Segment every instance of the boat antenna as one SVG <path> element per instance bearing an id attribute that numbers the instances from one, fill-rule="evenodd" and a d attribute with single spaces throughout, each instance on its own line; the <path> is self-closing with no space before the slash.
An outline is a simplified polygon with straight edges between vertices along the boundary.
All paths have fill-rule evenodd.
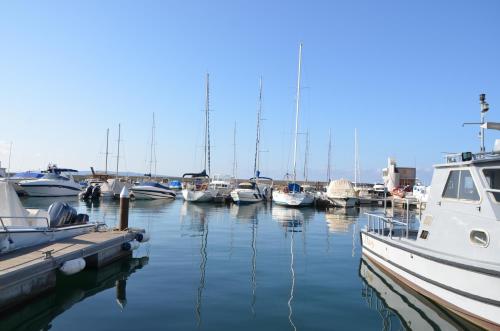
<path id="1" fill-rule="evenodd" d="M 303 44 L 301 43 L 300 43 L 299 47 L 299 51 L 298 74 L 297 80 L 296 103 L 295 130 L 294 145 L 294 149 L 293 172 L 293 181 L 295 184 L 296 180 L 296 174 L 297 152 L 297 142 L 299 125 L 298 123 L 299 119 L 300 103 L 300 93 L 301 73 L 302 51 Z"/>
<path id="2" fill-rule="evenodd" d="M 121 129 L 121 125 L 119 122 L 118 128 L 118 132 L 117 149 L 117 153 L 116 170 L 116 178 L 118 178 L 119 172 L 119 167 L 120 149 Z"/>
<path id="3" fill-rule="evenodd" d="M 262 103 L 262 77 L 261 75 L 259 82 L 259 104 L 257 112 L 257 125 L 256 144 L 255 151 L 254 166 L 254 170 L 253 172 L 256 179 L 256 181 L 259 176 L 258 173 L 260 165 L 260 135 L 261 135 L 260 131 L 261 125 L 260 126 L 261 121 Z"/>
<path id="4" fill-rule="evenodd" d="M 359 156 L 359 150 L 358 141 L 357 128 L 355 128 L 354 136 L 355 145 L 354 143 L 355 150 L 354 175 L 354 182 L 356 189 L 357 187 L 357 185 L 360 180 L 360 175 Z"/>
<path id="5" fill-rule="evenodd" d="M 484 140 L 485 128 L 483 127 L 485 115 L 488 111 L 489 109 L 489 105 L 486 101 L 486 95 L 484 94 L 480 94 L 479 99 L 480 99 L 481 115 L 480 139 L 481 143 L 480 150 L 481 152 L 485 152 L 485 144 Z"/>

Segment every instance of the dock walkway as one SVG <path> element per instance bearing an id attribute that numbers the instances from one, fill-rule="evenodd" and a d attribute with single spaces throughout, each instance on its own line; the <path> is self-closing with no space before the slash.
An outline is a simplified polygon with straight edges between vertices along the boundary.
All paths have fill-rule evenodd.
<path id="1" fill-rule="evenodd" d="M 100 267 L 132 253 L 122 249 L 122 244 L 133 240 L 137 232 L 123 231 L 111 231 L 92 232 L 74 237 L 16 251 L 0 255 L 0 311 L 7 309 L 13 305 L 18 304 L 54 287 L 56 283 L 56 272 L 64 262 L 79 258 L 84 258 L 88 267 Z"/>

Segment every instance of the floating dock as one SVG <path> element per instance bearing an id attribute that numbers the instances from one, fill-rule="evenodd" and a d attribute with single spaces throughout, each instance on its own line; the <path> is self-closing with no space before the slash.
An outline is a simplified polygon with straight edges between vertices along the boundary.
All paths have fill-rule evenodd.
<path id="1" fill-rule="evenodd" d="M 122 249 L 122 245 L 135 239 L 137 235 L 137 231 L 128 231 L 106 230 L 107 231 L 91 232 L 71 238 L 27 248 L 0 255 L 0 312 L 10 309 L 39 295 L 46 291 L 53 289 L 56 285 L 57 273 L 62 264 L 68 261 L 84 257 L 87 267 L 98 268 L 124 257 L 131 256 L 131 251 Z"/>

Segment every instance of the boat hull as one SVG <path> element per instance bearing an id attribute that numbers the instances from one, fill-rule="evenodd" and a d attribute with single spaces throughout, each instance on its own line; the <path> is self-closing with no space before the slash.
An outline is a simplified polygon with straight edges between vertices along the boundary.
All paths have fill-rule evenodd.
<path id="1" fill-rule="evenodd" d="M 131 189 L 131 191 L 135 199 L 143 200 L 164 199 L 169 199 L 171 200 L 176 198 L 176 194 L 172 191 L 154 187 L 142 187 L 138 186 L 140 187 L 135 187 Z"/>
<path id="2" fill-rule="evenodd" d="M 48 197 L 71 196 L 77 196 L 81 192 L 80 188 L 74 186 L 56 185 L 58 184 L 50 185 L 38 185 L 20 184 L 21 189 L 26 195 L 36 197 Z"/>
<path id="3" fill-rule="evenodd" d="M 215 196 L 214 192 L 211 190 L 193 190 L 183 189 L 182 192 L 183 197 L 185 201 L 192 202 L 212 202 Z"/>
<path id="4" fill-rule="evenodd" d="M 273 203 L 284 206 L 297 207 L 309 206 L 313 204 L 314 200 L 314 196 L 306 192 L 288 192 L 288 193 L 277 191 L 273 191 L 272 198 L 273 196 Z"/>
<path id="5" fill-rule="evenodd" d="M 417 291 L 471 322 L 487 329 L 500 328 L 500 274 L 494 271 L 469 267 L 435 256 L 430 252 L 426 254 L 414 249 L 403 240 L 394 240 L 375 234 L 362 231 L 361 235 L 363 255 L 396 278 Z"/>
<path id="6" fill-rule="evenodd" d="M 256 190 L 246 189 L 236 189 L 231 192 L 231 197 L 236 204 L 249 204 L 254 203 L 261 202 L 266 200 L 266 197 Z"/>
<path id="7" fill-rule="evenodd" d="M 332 204 L 336 207 L 347 208 L 351 208 L 356 206 L 359 205 L 359 199 L 357 198 L 350 197 L 347 197 L 343 198 L 329 198 L 332 202 Z"/>

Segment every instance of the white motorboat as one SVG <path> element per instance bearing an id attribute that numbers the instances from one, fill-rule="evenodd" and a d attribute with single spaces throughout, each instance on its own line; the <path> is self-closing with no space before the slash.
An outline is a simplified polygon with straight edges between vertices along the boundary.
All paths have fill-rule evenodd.
<path id="1" fill-rule="evenodd" d="M 136 199 L 176 199 L 176 193 L 164 185 L 160 183 L 154 182 L 143 182 L 135 185 L 131 187 L 131 195 Z"/>
<path id="2" fill-rule="evenodd" d="M 240 183 L 237 188 L 231 191 L 231 197 L 236 204 L 245 204 L 266 201 L 270 200 L 271 198 L 272 179 L 268 178 L 261 177 L 257 178 L 253 178 L 246 182 Z M 266 180 L 271 182 L 266 184 Z"/>
<path id="3" fill-rule="evenodd" d="M 349 180 L 343 179 L 334 180 L 329 183 L 327 190 L 327 196 L 332 202 L 335 207 L 350 208 L 354 207 L 359 205 L 359 199 L 356 191 L 353 185 Z"/>
<path id="4" fill-rule="evenodd" d="M 101 224 L 88 222 L 88 215 L 82 214 L 77 214 L 76 210 L 68 205 L 67 203 L 57 202 L 51 205 L 48 211 L 33 209 L 25 209 L 22 205 L 15 191 L 8 182 L 0 182 L 0 253 L 4 253 L 23 248 L 61 239 L 75 236 L 96 230 Z"/>
<path id="5" fill-rule="evenodd" d="M 54 165 L 49 167 L 44 176 L 38 179 L 30 180 L 26 180 L 19 182 L 19 186 L 28 196 L 41 197 L 75 196 L 76 196 L 81 192 L 81 185 L 77 182 L 76 182 L 71 174 L 73 172 L 78 172 L 75 170 L 58 168 Z"/>
<path id="6" fill-rule="evenodd" d="M 484 122 L 484 114 L 489 108 L 481 94 L 481 148 L 479 153 L 473 154 L 469 152 L 447 155 L 446 163 L 435 166 L 427 208 L 423 213 L 418 229 L 413 229 L 408 222 L 401 221 L 384 215 L 368 214 L 368 225 L 361 233 L 363 254 L 379 267 L 422 294 L 464 318 L 486 329 L 500 329 L 500 224 L 498 220 L 500 213 L 500 141 L 496 141 L 494 150 L 490 153 L 485 152 L 484 143 L 484 129 L 500 129 L 500 123 Z"/>
<path id="7" fill-rule="evenodd" d="M 294 207 L 298 207 L 309 206 L 313 204 L 315 196 L 310 192 L 303 189 L 296 181 L 297 175 L 297 141 L 299 133 L 299 122 L 300 100 L 301 67 L 302 59 L 302 42 L 299 46 L 298 74 L 297 85 L 296 110 L 295 117 L 294 151 L 293 162 L 293 180 L 285 186 L 272 191 L 272 198 L 273 202 L 279 205 Z"/>
<path id="8" fill-rule="evenodd" d="M 191 177 L 191 181 L 183 183 L 182 195 L 185 201 L 192 202 L 212 202 L 217 195 L 217 191 L 209 186 L 209 178 L 205 171 L 199 173 L 187 173 L 183 175 L 183 178 Z"/>
<path id="9" fill-rule="evenodd" d="M 214 175 L 209 184 L 209 189 L 213 190 L 215 192 L 215 196 L 219 198 L 224 199 L 229 198 L 234 186 L 233 185 L 229 176 Z"/>

